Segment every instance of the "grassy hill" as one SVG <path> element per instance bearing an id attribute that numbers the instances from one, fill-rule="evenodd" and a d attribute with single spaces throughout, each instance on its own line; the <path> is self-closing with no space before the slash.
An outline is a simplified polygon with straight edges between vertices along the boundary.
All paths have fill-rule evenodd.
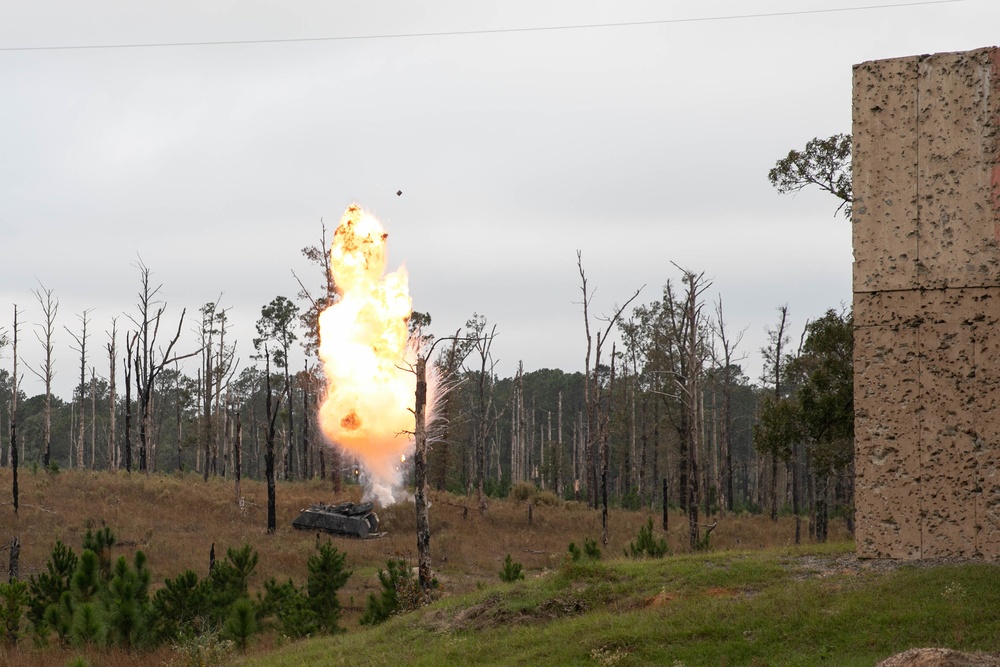
<path id="1" fill-rule="evenodd" d="M 413 503 L 401 503 L 379 511 L 385 538 L 364 541 L 333 537 L 353 573 L 342 592 L 344 634 L 292 642 L 271 631 L 253 637 L 245 660 L 248 665 L 375 664 L 495 664 L 694 665 L 873 664 L 876 659 L 911 646 L 932 644 L 965 649 L 1000 650 L 1000 617 L 983 611 L 1000 608 L 1000 569 L 990 563 L 894 567 L 882 562 L 858 562 L 842 525 L 832 526 L 832 544 L 792 547 L 792 520 L 747 516 L 722 517 L 712 536 L 711 552 L 686 554 L 686 526 L 680 513 L 671 513 L 667 539 L 675 557 L 638 562 L 622 558 L 623 551 L 654 512 L 611 511 L 608 543 L 600 561 L 571 563 L 566 558 L 568 544 L 600 536 L 600 515 L 577 503 L 561 503 L 543 491 L 527 500 L 493 501 L 486 515 L 479 515 L 471 498 L 431 493 L 432 560 L 443 590 L 440 602 L 371 629 L 357 625 L 369 594 L 380 590 L 376 572 L 392 557 L 416 563 Z M 20 512 L 15 517 L 9 500 L 10 470 L 0 470 L 0 566 L 7 572 L 7 545 L 14 534 L 21 538 L 21 577 L 40 572 L 57 538 L 79 550 L 81 536 L 88 527 L 109 526 L 118 538 L 114 556 L 146 551 L 156 587 L 188 568 L 205 577 L 213 543 L 220 559 L 228 548 L 249 544 L 261 554 L 251 591 L 257 591 L 268 576 L 304 583 L 307 558 L 316 551 L 317 535 L 292 529 L 289 522 L 309 503 L 360 499 L 360 488 L 348 487 L 335 498 L 329 482 L 278 482 L 278 532 L 266 535 L 266 490 L 261 483 L 244 481 L 239 504 L 231 481 L 186 474 L 145 475 L 66 471 L 56 474 L 21 470 Z M 183 664 L 183 654 L 168 646 L 147 653 L 87 648 L 35 647 L 29 640 L 0 650 L 0 664 L 62 666 L 81 655 L 90 665 Z M 498 573 L 507 554 L 525 566 L 526 581 L 502 585 Z"/>
<path id="2" fill-rule="evenodd" d="M 762 551 L 680 555 L 654 561 L 617 560 L 568 565 L 546 575 L 447 601 L 398 617 L 373 630 L 300 642 L 244 663 L 249 667 L 308 665 L 640 665 L 829 665 L 871 667 L 879 660 L 910 647 L 939 646 L 968 650 L 997 651 L 1000 647 L 1000 570 L 993 564 L 885 567 L 857 562 L 843 543 L 821 549 L 770 549 Z"/>

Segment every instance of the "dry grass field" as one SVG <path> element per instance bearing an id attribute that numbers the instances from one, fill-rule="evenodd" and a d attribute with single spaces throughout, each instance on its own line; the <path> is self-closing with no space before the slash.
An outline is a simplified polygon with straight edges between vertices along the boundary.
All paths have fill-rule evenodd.
<path id="1" fill-rule="evenodd" d="M 312 502 L 360 501 L 361 487 L 347 485 L 336 498 L 328 481 L 277 483 L 277 533 L 266 533 L 266 487 L 262 482 L 244 481 L 242 510 L 236 499 L 233 481 L 213 478 L 206 483 L 196 474 L 133 474 L 66 470 L 55 474 L 25 470 L 20 471 L 20 510 L 15 516 L 11 501 L 11 470 L 0 469 L 0 573 L 7 574 L 9 540 L 16 535 L 21 539 L 20 574 L 23 579 L 43 569 L 53 544 L 59 539 L 79 552 L 83 533 L 90 527 L 108 526 L 118 539 L 113 557 L 144 550 L 154 577 L 153 589 L 187 569 L 206 577 L 213 543 L 217 558 L 224 558 L 226 549 L 249 543 L 261 556 L 251 588 L 258 590 L 269 576 L 305 583 L 307 558 L 315 551 L 317 539 L 332 539 L 353 573 L 339 596 L 344 607 L 343 625 L 350 631 L 356 629 L 368 594 L 379 589 L 376 572 L 390 558 L 403 558 L 416 565 L 415 514 L 410 501 L 377 510 L 385 536 L 367 540 L 321 536 L 291 528 L 291 520 Z M 431 492 L 431 558 L 445 597 L 496 583 L 505 555 L 523 564 L 528 578 L 557 567 L 566 556 L 568 543 L 601 536 L 600 514 L 579 503 L 544 502 L 555 497 L 545 493 L 533 503 L 529 524 L 527 501 L 493 500 L 485 516 L 476 511 L 474 498 Z M 790 544 L 795 531 L 790 517 L 774 523 L 761 516 L 721 516 L 712 537 L 712 549 L 756 549 Z M 66 649 L 32 647 L 29 639 L 12 650 L 0 649 L 0 664 L 35 665 L 66 665 L 77 655 L 86 655 L 90 665 L 169 664 L 173 656 L 169 647 L 150 653 L 129 654 L 122 651 L 88 654 Z M 601 549 L 609 556 L 620 556 L 650 515 L 659 534 L 659 513 L 610 510 L 609 544 Z M 676 511 L 670 514 L 669 546 L 676 553 L 687 551 L 687 533 L 683 515 Z M 840 521 L 831 525 L 831 540 L 850 540 Z M 266 651 L 276 638 L 264 638 L 254 644 L 254 652 Z"/>

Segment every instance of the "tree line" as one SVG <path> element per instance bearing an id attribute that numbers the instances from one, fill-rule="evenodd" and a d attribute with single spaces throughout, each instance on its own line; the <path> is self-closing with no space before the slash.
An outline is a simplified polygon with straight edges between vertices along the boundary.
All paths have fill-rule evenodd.
<path id="1" fill-rule="evenodd" d="M 517 483 L 529 482 L 564 499 L 585 502 L 596 509 L 610 505 L 647 509 L 679 507 L 687 513 L 693 548 L 702 538 L 703 517 L 733 512 L 793 513 L 798 541 L 804 519 L 808 535 L 824 540 L 830 515 L 852 516 L 853 459 L 852 313 L 831 309 L 797 333 L 790 330 L 788 307 L 779 307 L 763 350 L 763 376 L 749 379 L 742 365 L 752 351 L 742 349 L 742 333 L 726 325 L 722 297 L 711 303 L 704 300 L 711 283 L 702 273 L 676 266 L 678 277 L 667 281 L 656 298 L 638 304 L 639 290 L 610 316 L 589 312 L 591 293 L 581 255 L 577 257 L 582 293 L 581 374 L 547 368 L 498 377 L 493 347 L 498 326 L 476 312 L 439 346 L 431 362 L 450 389 L 437 404 L 438 420 L 426 453 L 426 482 L 435 489 L 476 496 L 483 512 L 489 496 L 503 496 Z M 325 226 L 317 244 L 301 250 L 322 277 L 313 288 L 298 277 L 297 302 L 280 295 L 261 307 L 250 362 L 240 361 L 230 329 L 230 310 L 219 300 L 201 306 L 194 327 L 196 342 L 181 342 L 187 311 L 170 319 L 148 268 L 138 260 L 139 286 L 135 310 L 113 319 L 98 345 L 89 311 L 78 314 L 72 327 L 64 325 L 79 356 L 79 381 L 69 401 L 52 395 L 52 340 L 59 324 L 57 295 L 40 284 L 33 292 L 43 317 L 30 326 L 45 355 L 30 371 L 44 382 L 45 393 L 29 397 L 22 392 L 17 347 L 24 344 L 23 312 L 15 305 L 13 329 L 0 333 L 0 346 L 11 346 L 12 370 L 0 369 L 0 432 L 8 436 L 0 452 L 0 466 L 63 467 L 149 472 L 183 470 L 235 479 L 241 478 L 330 479 L 334 490 L 357 480 L 362 470 L 325 443 L 314 418 L 325 387 L 318 361 L 318 314 L 338 298 L 329 269 Z M 818 183 L 849 204 L 850 182 L 843 183 L 843 161 L 849 158 L 849 137 L 838 136 L 781 160 L 769 176 L 780 192 Z M 431 314 L 414 312 L 409 327 L 429 345 L 434 339 Z M 306 353 L 302 368 L 291 368 L 291 352 L 297 343 Z M 805 176 L 818 165 L 827 170 L 821 178 Z M 194 375 L 181 361 L 198 360 Z"/>

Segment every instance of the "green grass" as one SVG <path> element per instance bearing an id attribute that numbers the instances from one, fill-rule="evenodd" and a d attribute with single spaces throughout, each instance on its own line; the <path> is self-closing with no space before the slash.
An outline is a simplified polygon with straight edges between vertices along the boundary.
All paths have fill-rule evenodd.
<path id="1" fill-rule="evenodd" d="M 371 629 L 294 643 L 243 664 L 250 666 L 333 665 L 644 665 L 866 665 L 914 646 L 940 646 L 963 650 L 1000 651 L 1000 615 L 988 611 L 1000 608 L 1000 566 L 995 564 L 905 565 L 890 571 L 862 567 L 846 572 L 832 560 L 853 548 L 848 544 L 798 549 L 692 554 L 645 561 L 617 560 L 569 563 L 543 576 L 444 600 Z"/>

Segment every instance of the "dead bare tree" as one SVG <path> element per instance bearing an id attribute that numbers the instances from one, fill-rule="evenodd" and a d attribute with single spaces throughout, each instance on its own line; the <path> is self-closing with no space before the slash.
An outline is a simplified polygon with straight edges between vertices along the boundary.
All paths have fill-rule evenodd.
<path id="1" fill-rule="evenodd" d="M 584 400 L 588 416 L 588 438 L 590 442 L 587 446 L 588 486 L 588 495 L 591 507 L 596 509 L 598 502 L 598 488 L 597 469 L 600 441 L 600 429 L 602 390 L 598 376 L 600 368 L 602 349 L 624 311 L 632 301 L 636 299 L 644 286 L 639 288 L 611 317 L 599 318 L 606 322 L 605 330 L 597 332 L 596 342 L 592 339 L 589 311 L 589 303 L 593 295 L 588 291 L 587 280 L 582 263 L 582 252 L 577 250 L 577 261 L 581 282 L 582 300 L 587 348 L 585 357 Z M 594 365 L 590 365 L 592 350 L 594 354 Z"/>
<path id="2" fill-rule="evenodd" d="M 235 417 L 234 462 L 235 492 L 236 502 L 239 504 L 242 500 L 241 486 L 242 468 L 242 431 L 241 412 L 237 409 Z"/>
<path id="3" fill-rule="evenodd" d="M 132 466 L 132 399 L 131 395 L 132 381 L 132 362 L 137 342 L 138 332 L 134 332 L 126 337 L 126 355 L 124 359 L 125 408 L 125 422 L 124 426 L 125 446 L 125 464 L 126 472 L 131 472 Z"/>
<path id="4" fill-rule="evenodd" d="M 219 308 L 220 297 L 216 301 L 207 303 L 201 309 L 202 321 L 198 330 L 201 360 L 200 378 L 202 383 L 200 389 L 202 408 L 202 433 L 204 462 L 203 471 L 203 479 L 207 482 L 210 471 L 214 474 L 218 474 L 219 435 L 216 423 L 220 409 L 220 397 L 236 371 L 235 345 L 226 346 L 225 337 L 229 327 L 227 314 L 228 310 Z"/>
<path id="5" fill-rule="evenodd" d="M 416 379 L 415 402 L 414 412 L 415 420 L 414 434 L 415 442 L 414 464 L 415 486 L 414 494 L 416 517 L 416 524 L 418 559 L 418 581 L 423 595 L 429 595 L 432 585 L 432 578 L 430 548 L 430 534 L 427 495 L 428 489 L 426 463 L 427 439 L 426 414 L 427 394 L 426 357 L 419 355 L 415 367 Z"/>
<path id="6" fill-rule="evenodd" d="M 32 290 L 42 309 L 43 322 L 37 325 L 36 337 L 42 345 L 44 355 L 43 360 L 37 370 L 29 366 L 30 370 L 43 381 L 45 388 L 45 401 L 43 411 L 43 467 L 47 469 L 50 463 L 51 447 L 52 382 L 55 375 L 54 364 L 54 326 L 59 304 L 58 299 L 53 298 L 53 290 L 47 289 L 39 281 L 39 290 Z"/>
<path id="7" fill-rule="evenodd" d="M 695 273 L 674 264 L 682 273 L 682 282 L 686 286 L 683 301 L 675 300 L 668 282 L 667 291 L 671 304 L 677 304 L 680 308 L 670 307 L 668 315 L 668 322 L 671 345 L 677 352 L 677 362 L 672 373 L 681 405 L 681 416 L 679 427 L 682 443 L 682 467 L 681 492 L 688 515 L 690 548 L 699 548 L 701 542 L 698 515 L 699 510 L 698 459 L 702 429 L 701 377 L 708 347 L 705 340 L 705 326 L 701 312 L 703 307 L 702 295 L 712 284 L 704 281 L 704 273 Z"/>
<path id="8" fill-rule="evenodd" d="M 737 369 L 734 365 L 743 358 L 734 356 L 747 329 L 742 329 L 733 336 L 727 333 L 723 311 L 723 302 L 720 294 L 715 310 L 715 317 L 712 324 L 712 332 L 721 349 L 716 350 L 715 346 L 711 347 L 715 366 L 721 371 L 722 387 L 722 412 L 720 441 L 724 450 L 721 457 L 723 459 L 722 486 L 725 498 L 720 500 L 720 507 L 733 511 L 734 494 L 732 452 L 733 446 L 733 422 L 732 401 Z"/>
<path id="9" fill-rule="evenodd" d="M 81 332 L 78 336 L 67 327 L 64 327 L 76 343 L 76 347 L 70 347 L 80 354 L 80 381 L 78 387 L 79 408 L 78 413 L 78 433 L 75 448 L 76 467 L 82 469 L 84 465 L 85 421 L 86 375 L 87 365 L 86 346 L 88 337 L 87 328 L 89 321 L 89 315 L 93 309 L 85 309 L 78 317 L 81 323 Z M 74 458 L 71 453 L 70 460 Z"/>
<path id="10" fill-rule="evenodd" d="M 90 428 L 91 426 L 91 453 L 90 468 L 94 470 L 96 463 L 96 451 L 97 447 L 96 440 L 96 427 L 97 423 L 96 414 L 97 383 L 96 368 L 92 366 L 90 370 L 90 391 L 91 413 Z"/>
<path id="11" fill-rule="evenodd" d="M 434 478 L 433 484 L 437 490 L 442 491 L 446 489 L 448 478 L 448 468 L 450 437 L 450 425 L 455 413 L 456 395 L 448 391 L 444 396 L 439 398 L 442 402 L 439 409 L 442 416 L 442 437 L 436 444 L 434 451 L 436 465 L 432 466 L 429 459 L 428 464 L 432 470 L 431 474 Z M 468 341 L 461 342 L 461 329 L 457 329 L 452 339 L 451 345 L 439 355 L 436 364 L 437 369 L 441 377 L 450 378 L 455 377 L 471 348 Z"/>
<path id="12" fill-rule="evenodd" d="M 473 417 L 475 421 L 474 435 L 475 469 L 478 507 L 481 513 L 485 513 L 487 509 L 485 489 L 486 461 L 486 444 L 500 416 L 494 409 L 494 370 L 497 362 L 492 357 L 491 347 L 496 335 L 496 325 L 486 334 L 486 318 L 475 313 L 466 324 L 468 339 L 473 341 L 472 351 L 478 359 L 478 369 L 474 371 L 476 382 L 476 402 L 473 409 Z"/>
<path id="13" fill-rule="evenodd" d="M 774 397 L 775 403 L 780 402 L 782 395 L 782 382 L 784 345 L 789 342 L 786 332 L 788 312 L 788 305 L 783 305 L 778 308 L 780 319 L 777 329 L 768 329 L 770 344 L 762 350 L 765 366 L 764 373 L 770 375 L 765 380 L 773 381 Z M 777 521 L 778 511 L 778 496 L 777 485 L 779 452 L 776 448 L 770 452 L 771 460 L 771 477 L 770 481 L 771 495 L 771 501 L 770 516 L 772 521 Z"/>
<path id="14" fill-rule="evenodd" d="M 117 318 L 112 318 L 112 330 L 108 333 L 109 341 L 106 346 L 109 359 L 109 427 L 107 453 L 109 470 L 118 470 L 119 460 L 116 443 L 116 401 L 117 347 Z"/>
<path id="15" fill-rule="evenodd" d="M 115 438 L 115 404 L 118 400 L 115 394 L 115 379 L 118 374 L 117 364 L 118 360 L 118 318 L 114 316 L 111 320 L 111 330 L 108 334 L 109 341 L 107 345 L 108 355 L 108 470 L 118 470 L 118 450 Z"/>
<path id="16" fill-rule="evenodd" d="M 611 409 L 610 405 L 606 408 L 601 410 L 601 415 L 599 419 L 599 431 L 598 435 L 600 446 L 601 480 L 602 532 L 602 543 L 606 546 L 608 542 L 608 471 L 610 458 L 609 453 L 609 426 Z M 616 362 L 615 345 L 614 342 L 612 346 L 610 379 L 608 387 L 609 403 L 613 400 L 614 392 Z"/>
<path id="17" fill-rule="evenodd" d="M 12 473 L 12 495 L 13 505 L 15 516 L 18 512 L 19 504 L 18 473 L 17 428 L 17 406 L 20 380 L 17 364 L 18 358 L 17 349 L 19 330 L 19 310 L 15 303 L 14 309 L 12 336 L 13 375 L 12 380 L 12 394 L 10 408 L 10 458 Z"/>
<path id="18" fill-rule="evenodd" d="M 139 429 L 139 470 L 148 473 L 155 468 L 155 443 L 151 441 L 153 391 L 156 378 L 169 364 L 199 354 L 200 349 L 186 354 L 175 354 L 173 350 L 181 335 L 186 309 L 182 309 L 176 332 L 163 349 L 157 349 L 157 339 L 166 305 L 157 299 L 162 285 L 152 287 L 150 270 L 140 258 L 135 265 L 140 271 L 140 288 L 137 305 L 137 316 L 129 316 L 136 328 L 136 347 L 134 357 L 131 361 L 134 369 L 140 418 Z"/>
<path id="19" fill-rule="evenodd" d="M 281 399 L 285 394 L 285 390 L 280 391 L 275 400 L 272 393 L 270 366 L 270 352 L 265 344 L 265 370 L 266 410 L 267 421 L 265 441 L 266 442 L 265 463 L 268 505 L 267 514 L 267 534 L 274 534 L 276 530 L 276 511 L 275 504 L 276 500 L 275 481 L 275 451 L 276 421 L 280 408 Z"/>
<path id="20" fill-rule="evenodd" d="M 426 351 L 418 349 L 416 362 L 412 369 L 416 377 L 414 412 L 414 490 L 418 559 L 418 582 L 425 601 L 429 599 L 433 586 L 433 575 L 431 565 L 430 545 L 429 504 L 427 499 L 428 489 L 427 458 L 430 425 L 427 422 L 428 387 L 426 362 L 432 353 L 435 345 L 443 340 L 452 340 L 453 344 L 459 341 L 471 342 L 471 339 L 463 339 L 456 336 L 449 338 L 442 338 L 427 347 Z M 443 376 L 438 384 L 440 392 L 451 380 L 450 376 Z M 492 390 L 489 399 L 492 401 Z M 425 343 L 429 340 L 424 338 Z"/>
<path id="21" fill-rule="evenodd" d="M 302 345 L 307 354 L 315 357 L 319 363 L 319 315 L 339 299 L 331 270 L 330 257 L 330 245 L 327 239 L 327 228 L 321 219 L 321 233 L 318 245 L 303 247 L 301 251 L 302 255 L 319 268 L 322 275 L 322 283 L 316 295 L 306 287 L 302 280 L 292 271 L 300 289 L 296 296 L 309 302 L 309 307 L 300 312 L 299 319 L 304 331 Z M 337 447 L 321 448 L 317 451 L 321 477 L 325 479 L 326 462 L 324 458 L 325 450 L 329 449 L 334 490 L 339 494 L 341 481 L 340 466 L 340 453 Z M 315 409 L 309 413 L 303 413 L 303 434 L 304 462 L 310 443 L 307 434 L 308 425 L 304 423 L 315 418 Z M 311 387 L 313 380 L 323 381 L 322 373 L 308 373 L 309 377 L 304 379 Z"/>

